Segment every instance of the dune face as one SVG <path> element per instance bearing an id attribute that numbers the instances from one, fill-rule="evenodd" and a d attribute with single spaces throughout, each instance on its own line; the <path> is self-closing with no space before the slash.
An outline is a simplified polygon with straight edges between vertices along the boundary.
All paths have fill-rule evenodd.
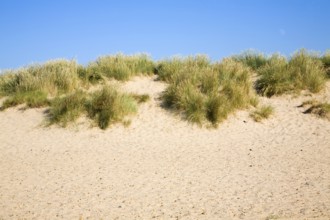
<path id="1" fill-rule="evenodd" d="M 0 113 L 0 219 L 193 219 L 330 219 L 330 122 L 309 114 L 303 114 L 304 109 L 296 107 L 312 97 L 302 95 L 298 97 L 286 96 L 267 98 L 261 98 L 261 103 L 270 104 L 275 108 L 275 115 L 261 123 L 254 122 L 249 116 L 248 111 L 238 111 L 216 129 L 201 128 L 184 121 L 177 115 L 161 107 L 159 97 L 167 85 L 150 77 L 137 77 L 120 86 L 125 91 L 151 95 L 150 101 L 141 105 L 130 126 L 114 125 L 104 131 L 96 127 L 91 128 L 82 120 L 66 129 L 55 126 L 43 127 L 44 109 L 31 109 L 22 111 L 17 108 L 8 109 Z M 313 97 L 330 102 L 330 84 L 327 84 L 327 90 Z"/>

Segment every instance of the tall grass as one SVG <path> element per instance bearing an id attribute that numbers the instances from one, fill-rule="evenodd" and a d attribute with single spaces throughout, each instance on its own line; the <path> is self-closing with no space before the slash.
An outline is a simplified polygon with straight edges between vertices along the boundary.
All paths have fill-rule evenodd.
<path id="1" fill-rule="evenodd" d="M 42 91 L 51 94 L 55 94 L 68 92 L 72 91 L 79 86 L 79 81 L 77 73 L 77 65 L 75 61 L 59 60 L 55 60 L 53 61 L 49 61 L 42 65 L 38 64 L 33 65 L 23 68 L 16 70 L 12 70 L 5 72 L 0 81 L 0 93 L 3 95 L 11 95 L 17 93 L 21 93 L 35 91 Z"/>
<path id="2" fill-rule="evenodd" d="M 232 57 L 235 61 L 239 61 L 253 69 L 255 71 L 260 68 L 267 64 L 268 59 L 265 55 L 259 52 L 251 50 L 249 50 L 237 55 L 236 55 Z"/>
<path id="3" fill-rule="evenodd" d="M 163 60 L 159 62 L 158 63 L 155 69 L 155 74 L 157 74 L 160 80 L 167 81 L 165 82 L 175 81 L 175 77 L 177 77 L 177 75 L 188 74 L 190 72 L 194 73 L 199 70 L 203 71 L 204 68 L 210 67 L 211 63 L 210 59 L 207 56 L 203 55 L 199 55 L 195 56 L 190 56 L 186 58 L 180 57 L 174 57 L 171 59 Z"/>
<path id="4" fill-rule="evenodd" d="M 123 121 L 127 115 L 137 112 L 137 106 L 136 102 L 132 96 L 125 94 L 120 93 L 115 89 L 111 87 L 105 87 L 101 90 L 93 94 L 91 99 L 87 103 L 86 105 L 89 117 L 96 120 L 98 125 L 101 129 L 105 129 L 112 123 L 119 122 L 123 122 Z"/>
<path id="5" fill-rule="evenodd" d="M 286 92 L 294 89 L 294 85 L 292 81 L 296 80 L 289 74 L 288 67 L 288 63 L 285 57 L 278 55 L 273 55 L 268 62 L 263 68 L 259 69 L 260 78 L 256 82 L 256 89 L 259 94 L 264 95 L 269 97 L 278 94 L 282 94 Z"/>
<path id="6" fill-rule="evenodd" d="M 28 91 L 30 92 L 18 93 L 17 93 L 7 98 L 3 103 L 1 107 L 1 110 L 3 110 L 10 107 L 16 106 L 21 104 L 26 103 L 26 107 L 31 108 L 38 108 L 47 106 L 50 104 L 48 98 L 47 100 L 47 95 L 45 92 L 39 91 Z"/>
<path id="7" fill-rule="evenodd" d="M 250 68 L 232 59 L 226 59 L 219 63 L 212 65 L 188 65 L 184 63 L 185 66 L 177 72 L 167 72 L 166 77 L 162 79 L 170 83 L 162 96 L 163 101 L 165 106 L 176 110 L 183 113 L 186 119 L 191 122 L 202 124 L 207 121 L 211 122 L 215 127 L 220 122 L 227 118 L 227 116 L 236 110 L 248 107 L 255 98 L 250 77 L 252 75 Z"/>
<path id="8" fill-rule="evenodd" d="M 330 50 L 328 50 L 321 58 L 321 60 L 327 72 L 327 77 L 330 78 Z"/>
<path id="9" fill-rule="evenodd" d="M 82 81 L 85 85 L 94 84 L 96 84 L 101 82 L 104 80 L 104 76 L 95 68 L 91 67 L 93 66 L 86 67 L 79 65 L 77 69 L 77 72 L 78 76 Z"/>
<path id="10" fill-rule="evenodd" d="M 106 129 L 110 124 L 118 122 L 124 122 L 125 117 L 137 111 L 137 103 L 132 95 L 125 94 L 121 93 L 116 89 L 112 87 L 105 87 L 101 91 L 97 91 L 91 94 L 88 94 L 80 90 L 65 96 L 57 97 L 53 100 L 52 100 L 49 112 L 49 120 L 50 124 L 58 124 L 65 127 L 71 122 L 76 121 L 83 113 L 93 120 L 95 120 L 98 126 L 102 129 Z"/>
<path id="11" fill-rule="evenodd" d="M 63 97 L 57 97 L 52 100 L 51 105 L 49 112 L 49 120 L 50 124 L 59 124 L 64 127 L 65 127 L 69 124 L 67 123 L 74 121 L 82 115 L 85 109 L 85 103 L 87 98 L 87 94 L 80 90 L 78 90 L 73 93 Z"/>
<path id="12" fill-rule="evenodd" d="M 128 56 L 121 54 L 116 55 L 99 57 L 96 61 L 89 64 L 86 71 L 86 75 L 90 78 L 91 77 L 97 79 L 101 78 L 102 75 L 109 78 L 113 78 L 117 80 L 125 81 L 129 80 L 132 76 L 139 75 L 148 75 L 153 74 L 154 68 L 154 62 L 150 58 L 150 57 L 144 54 L 140 54 Z"/>
<path id="13" fill-rule="evenodd" d="M 314 93 L 318 92 L 323 89 L 325 84 L 326 74 L 325 70 L 321 61 L 315 57 L 315 55 L 304 50 L 300 50 L 293 55 L 288 62 L 284 57 L 277 55 L 273 56 L 265 66 L 258 70 L 260 77 L 256 84 L 256 88 L 259 93 L 266 96 L 270 96 L 282 94 L 288 92 L 298 92 L 302 90 L 308 90 Z"/>

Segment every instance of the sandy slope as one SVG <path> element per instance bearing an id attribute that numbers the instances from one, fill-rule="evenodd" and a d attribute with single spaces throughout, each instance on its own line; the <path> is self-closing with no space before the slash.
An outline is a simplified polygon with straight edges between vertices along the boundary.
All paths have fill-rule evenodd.
<path id="1" fill-rule="evenodd" d="M 140 106 L 138 115 L 134 118 L 129 129 L 118 124 L 105 131 L 79 124 L 68 129 L 55 127 L 45 128 L 41 126 L 44 117 L 42 109 L 21 111 L 17 109 L 10 109 L 0 113 L 0 219 L 187 219 L 330 219 L 330 122 L 311 115 L 302 114 L 303 109 L 296 107 L 304 100 L 311 99 L 307 96 L 292 98 L 288 96 L 262 100 L 266 103 L 270 103 L 275 107 L 276 113 L 274 117 L 262 123 L 255 123 L 248 116 L 248 112 L 239 112 L 221 125 L 218 129 L 199 128 L 191 125 L 159 106 L 158 96 L 165 88 L 164 84 L 149 78 L 136 78 L 122 87 L 128 91 L 151 94 L 153 100 Z M 330 84 L 327 91 L 317 96 L 330 102 Z"/>

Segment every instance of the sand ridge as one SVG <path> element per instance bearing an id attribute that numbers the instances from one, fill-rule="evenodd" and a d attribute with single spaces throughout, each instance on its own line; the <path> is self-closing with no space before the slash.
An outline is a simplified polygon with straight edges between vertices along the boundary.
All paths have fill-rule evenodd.
<path id="1" fill-rule="evenodd" d="M 160 106 L 159 96 L 166 86 L 163 82 L 156 81 L 154 77 L 137 77 L 121 86 L 123 90 L 142 94 L 147 92 L 152 99 L 139 107 L 138 113 L 132 120 L 132 124 L 127 128 L 121 125 L 114 125 L 105 131 L 78 123 L 67 129 L 41 126 L 44 119 L 43 109 L 32 109 L 21 111 L 17 108 L 8 109 L 0 114 L 0 219 L 189 219 L 330 219 L 330 122 L 312 115 L 303 114 L 303 109 L 296 107 L 312 96 L 261 98 L 261 102 L 271 104 L 275 109 L 275 116 L 261 123 L 257 123 L 248 117 L 248 111 L 239 111 L 216 129 L 201 128 L 190 124 Z M 326 91 L 314 97 L 330 102 L 330 88 L 328 83 Z"/>

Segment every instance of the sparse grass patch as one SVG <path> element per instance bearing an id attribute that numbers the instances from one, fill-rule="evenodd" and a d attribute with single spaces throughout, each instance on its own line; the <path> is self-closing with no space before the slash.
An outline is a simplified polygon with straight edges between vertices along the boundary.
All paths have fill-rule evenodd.
<path id="1" fill-rule="evenodd" d="M 262 106 L 256 110 L 251 113 L 250 112 L 250 117 L 251 117 L 255 120 L 253 121 L 259 122 L 270 117 L 274 112 L 274 108 L 273 107 L 268 105 L 269 106 Z"/>
<path id="2" fill-rule="evenodd" d="M 256 89 L 260 95 L 264 95 L 269 97 L 274 95 L 278 95 L 289 92 L 299 92 L 302 90 L 306 89 L 314 93 L 318 92 L 324 87 L 325 83 L 326 73 L 322 63 L 315 55 L 304 50 L 300 50 L 292 56 L 289 62 L 283 57 L 277 55 L 272 57 L 269 61 L 265 66 L 258 70 L 260 77 L 256 83 Z"/>
<path id="3" fill-rule="evenodd" d="M 137 102 L 138 103 L 144 103 L 150 100 L 150 96 L 147 94 L 141 94 L 143 95 L 135 94 L 131 94 L 131 95 Z"/>
<path id="4" fill-rule="evenodd" d="M 123 122 L 126 116 L 136 112 L 137 108 L 136 102 L 132 96 L 125 94 L 119 93 L 116 89 L 109 87 L 104 87 L 101 91 L 95 92 L 87 103 L 86 105 L 89 117 L 96 120 L 98 125 L 101 129 L 105 129 L 112 123 L 119 122 Z"/>
<path id="5" fill-rule="evenodd" d="M 314 114 L 322 118 L 326 118 L 326 119 L 330 120 L 330 103 L 326 103 L 326 102 L 323 103 L 316 100 L 311 100 L 303 102 L 301 106 L 299 107 L 304 107 L 308 106 L 308 109 L 303 112 L 306 114 Z"/>

